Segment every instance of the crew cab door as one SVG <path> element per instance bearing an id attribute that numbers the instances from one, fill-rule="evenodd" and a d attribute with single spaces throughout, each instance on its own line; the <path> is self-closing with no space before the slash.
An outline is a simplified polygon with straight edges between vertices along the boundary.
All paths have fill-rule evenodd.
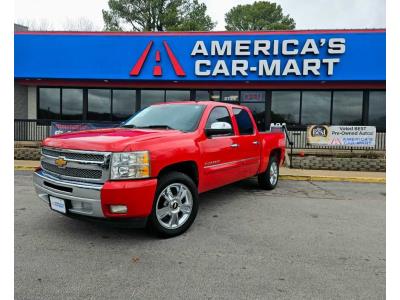
<path id="1" fill-rule="evenodd" d="M 240 162 L 238 159 L 238 151 L 237 136 L 235 136 L 233 127 L 232 118 L 227 108 L 223 106 L 218 106 L 213 108 L 209 114 L 205 127 L 205 129 L 211 129 L 214 124 L 222 122 L 230 125 L 231 132 L 219 135 L 206 136 L 205 139 L 199 142 L 202 159 L 202 168 L 203 176 L 202 185 L 198 188 L 202 191 L 205 191 L 237 181 L 239 176 L 238 169 L 240 166 Z"/>
<path id="2" fill-rule="evenodd" d="M 239 159 L 241 163 L 239 168 L 242 178 L 245 178 L 253 176 L 257 174 L 259 168 L 261 157 L 261 144 L 259 140 L 259 136 L 252 118 L 249 114 L 247 110 L 240 108 L 235 108 L 234 106 L 233 111 L 235 120 L 239 131 L 238 146 L 237 150 Z"/>

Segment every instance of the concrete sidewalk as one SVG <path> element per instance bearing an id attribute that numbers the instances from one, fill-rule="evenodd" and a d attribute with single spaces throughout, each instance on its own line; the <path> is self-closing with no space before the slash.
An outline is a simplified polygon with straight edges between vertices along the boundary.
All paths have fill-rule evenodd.
<path id="1" fill-rule="evenodd" d="M 368 172 L 346 171 L 318 170 L 306 170 L 300 169 L 280 168 L 280 179 L 287 180 L 314 181 L 338 181 L 353 182 L 376 183 L 385 183 L 386 179 L 386 172 Z M 39 161 L 19 160 L 14 160 L 14 170 L 33 170 L 39 166 Z"/>
<path id="2" fill-rule="evenodd" d="M 286 168 L 280 168 L 280 179 L 294 180 L 309 181 L 340 181 L 353 182 L 376 183 L 386 183 L 386 172 L 374 172 L 352 171 L 345 171 L 323 170 L 294 169 Z"/>

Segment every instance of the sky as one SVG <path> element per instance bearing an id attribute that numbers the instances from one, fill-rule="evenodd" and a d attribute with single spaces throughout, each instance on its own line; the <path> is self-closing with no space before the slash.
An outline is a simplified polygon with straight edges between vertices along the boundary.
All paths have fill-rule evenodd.
<path id="1" fill-rule="evenodd" d="M 285 14 L 289 14 L 296 20 L 296 29 L 319 29 L 370 28 L 386 28 L 385 0 L 273 0 L 270 2 L 275 2 L 281 5 Z M 78 20 L 87 19 L 93 24 L 94 30 L 101 30 L 103 27 L 103 22 L 101 10 L 107 8 L 107 0 L 15 0 L 15 22 L 19 22 L 29 20 L 37 25 L 41 24 L 51 30 L 56 30 L 71 29 L 66 27 L 70 26 Z M 217 24 L 215 30 L 224 30 L 224 15 L 231 7 L 241 4 L 253 3 L 255 0 L 199 0 L 208 6 L 208 13 Z"/>

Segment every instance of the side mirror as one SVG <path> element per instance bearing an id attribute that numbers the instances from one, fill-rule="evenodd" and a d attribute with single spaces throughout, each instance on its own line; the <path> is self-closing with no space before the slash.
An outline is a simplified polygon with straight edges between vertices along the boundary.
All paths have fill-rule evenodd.
<path id="1" fill-rule="evenodd" d="M 211 128 L 206 128 L 205 130 L 205 134 L 209 137 L 219 135 L 231 134 L 232 132 L 232 127 L 229 123 L 225 122 L 215 122 L 211 124 Z"/>

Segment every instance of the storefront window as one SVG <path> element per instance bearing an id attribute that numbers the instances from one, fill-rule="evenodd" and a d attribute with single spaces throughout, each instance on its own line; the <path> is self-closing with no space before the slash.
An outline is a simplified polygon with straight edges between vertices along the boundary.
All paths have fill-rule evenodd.
<path id="1" fill-rule="evenodd" d="M 273 123 L 285 123 L 288 125 L 295 125 L 299 123 L 300 99 L 300 91 L 272 91 L 271 115 L 271 119 Z"/>
<path id="2" fill-rule="evenodd" d="M 65 120 L 82 120 L 83 112 L 83 90 L 81 89 L 75 89 L 63 88 L 62 91 L 62 119 Z"/>
<path id="3" fill-rule="evenodd" d="M 209 91 L 203 90 L 196 90 L 195 95 L 195 99 L 198 101 L 206 101 L 210 100 L 210 95 Z"/>
<path id="4" fill-rule="evenodd" d="M 60 117 L 60 89 L 58 88 L 40 88 L 39 91 L 39 99 L 38 118 L 41 119 L 59 119 Z"/>
<path id="5" fill-rule="evenodd" d="M 264 102 L 262 103 L 242 103 L 240 104 L 247 107 L 250 109 L 255 120 L 259 131 L 264 131 L 266 130 L 265 123 L 265 104 Z"/>
<path id="6" fill-rule="evenodd" d="M 220 101 L 221 97 L 220 96 L 221 92 L 217 90 L 197 90 L 195 99 L 198 101 Z"/>
<path id="7" fill-rule="evenodd" d="M 241 102 L 265 102 L 265 92 L 263 91 L 241 91 Z"/>
<path id="8" fill-rule="evenodd" d="M 376 126 L 378 130 L 383 131 L 381 130 L 386 130 L 386 92 L 384 91 L 371 91 L 369 95 L 369 113 L 368 120 L 369 120 L 368 124 L 372 126 Z"/>
<path id="9" fill-rule="evenodd" d="M 239 91 L 222 91 L 222 94 L 221 101 L 231 103 L 229 102 L 238 103 L 239 101 Z"/>
<path id="10" fill-rule="evenodd" d="M 329 124 L 330 122 L 331 95 L 331 91 L 303 91 L 302 96 L 302 105 L 301 120 L 301 124 L 305 125 L 320 124 Z"/>
<path id="11" fill-rule="evenodd" d="M 125 120 L 135 112 L 136 104 L 136 90 L 113 90 L 113 115 L 112 119 L 114 120 L 121 121 Z"/>
<path id="12" fill-rule="evenodd" d="M 363 91 L 334 91 L 333 96 L 332 125 L 362 125 L 362 117 L 363 95 Z"/>
<path id="13" fill-rule="evenodd" d="M 111 90 L 107 89 L 88 89 L 88 112 L 87 116 L 88 120 L 107 121 L 111 120 Z"/>
<path id="14" fill-rule="evenodd" d="M 220 95 L 220 91 L 211 90 L 210 92 L 209 90 L 209 100 L 214 101 L 220 101 L 221 97 Z"/>
<path id="15" fill-rule="evenodd" d="M 185 101 L 190 100 L 190 91 L 188 90 L 166 90 L 166 100 L 167 102 L 172 101 Z"/>
<path id="16" fill-rule="evenodd" d="M 156 103 L 164 102 L 165 92 L 164 90 L 141 90 L 141 109 L 142 109 Z"/>

